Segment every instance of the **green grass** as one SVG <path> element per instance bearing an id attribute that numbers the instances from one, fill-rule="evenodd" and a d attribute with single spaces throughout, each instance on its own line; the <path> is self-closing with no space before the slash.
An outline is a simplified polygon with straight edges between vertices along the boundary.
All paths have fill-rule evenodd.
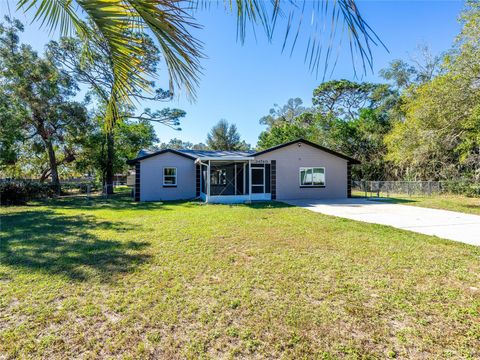
<path id="1" fill-rule="evenodd" d="M 436 195 L 428 196 L 414 195 L 410 196 L 403 194 L 390 194 L 388 198 L 384 198 L 380 201 L 385 201 L 402 204 L 423 207 L 438 209 L 448 210 L 472 214 L 480 215 L 480 198 L 476 198 L 457 195 Z M 355 196 L 362 196 L 365 194 L 357 192 Z M 380 196 L 386 196 L 383 192 Z"/>
<path id="2" fill-rule="evenodd" d="M 2 208 L 0 256 L 0 358 L 43 358 L 47 359 L 84 358 L 323 358 L 480 358 L 480 248 L 377 225 L 326 216 L 279 203 L 229 206 L 192 203 L 133 203 L 121 196 L 113 200 L 64 199 L 19 207 Z"/>

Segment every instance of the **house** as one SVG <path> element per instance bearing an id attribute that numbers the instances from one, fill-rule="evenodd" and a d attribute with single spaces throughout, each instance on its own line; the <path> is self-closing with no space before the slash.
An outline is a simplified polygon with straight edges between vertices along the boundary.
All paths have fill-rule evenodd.
<path id="1" fill-rule="evenodd" d="M 351 197 L 351 166 L 359 161 L 306 140 L 299 139 L 261 151 L 227 151 L 181 150 L 166 149 L 154 152 L 141 151 L 136 159 L 127 161 L 131 165 L 135 165 L 135 185 L 134 196 L 136 201 L 180 200 L 197 198 L 210 203 L 236 203 L 260 200 L 268 200 L 342 198 Z"/>

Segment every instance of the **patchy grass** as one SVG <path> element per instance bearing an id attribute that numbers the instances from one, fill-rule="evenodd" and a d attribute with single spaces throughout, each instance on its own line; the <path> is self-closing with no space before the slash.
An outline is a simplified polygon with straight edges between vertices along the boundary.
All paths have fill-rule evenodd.
<path id="1" fill-rule="evenodd" d="M 158 203 L 136 204 L 124 197 L 111 200 L 64 199 L 20 207 L 2 208 L 0 256 L 0 357 L 61 359 L 68 358 L 319 358 L 480 358 L 480 248 L 377 225 L 330 217 L 277 203 L 233 206 L 192 203 Z"/>
<path id="2" fill-rule="evenodd" d="M 414 195 L 410 196 L 406 195 L 393 194 L 386 198 L 382 198 L 382 201 L 388 201 L 394 203 L 423 207 L 448 210 L 478 215 L 480 215 L 480 198 L 475 198 L 458 195 L 440 195 L 426 196 Z"/>

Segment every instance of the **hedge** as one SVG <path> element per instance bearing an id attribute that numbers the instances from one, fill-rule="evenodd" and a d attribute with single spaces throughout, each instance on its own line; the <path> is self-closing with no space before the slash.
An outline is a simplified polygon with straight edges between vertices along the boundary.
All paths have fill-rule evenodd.
<path id="1" fill-rule="evenodd" d="M 19 180 L 9 180 L 0 182 L 0 201 L 1 205 L 19 205 L 24 204 L 31 200 L 42 198 L 46 198 L 53 197 L 56 193 L 56 186 L 50 183 L 44 183 L 35 181 Z"/>

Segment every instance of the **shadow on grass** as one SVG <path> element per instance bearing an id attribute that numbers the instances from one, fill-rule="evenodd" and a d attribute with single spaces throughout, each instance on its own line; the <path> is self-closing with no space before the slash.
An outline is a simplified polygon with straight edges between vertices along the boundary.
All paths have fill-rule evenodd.
<path id="1" fill-rule="evenodd" d="M 390 203 L 397 204 L 411 203 L 418 202 L 418 200 L 413 199 L 395 198 L 389 197 L 387 198 L 364 198 L 371 201 Z"/>
<path id="2" fill-rule="evenodd" d="M 95 217 L 86 215 L 72 216 L 57 215 L 52 211 L 35 210 L 3 215 L 0 242 L 0 263 L 10 267 L 38 272 L 66 276 L 73 281 L 85 281 L 98 276 L 102 282 L 113 280 L 116 275 L 132 271 L 138 266 L 148 260 L 150 256 L 142 252 L 149 244 L 145 242 L 130 241 L 102 240 L 90 232 L 94 230 L 113 230 L 117 232 L 132 231 L 132 226 L 122 223 L 113 223 L 105 221 L 98 221 Z"/>
<path id="3" fill-rule="evenodd" d="M 247 207 L 254 209 L 268 209 L 283 208 L 287 208 L 296 207 L 293 205 L 278 201 L 260 201 L 258 202 L 253 202 L 250 204 L 246 204 Z"/>
<path id="4" fill-rule="evenodd" d="M 120 210 L 161 210 L 170 211 L 175 209 L 174 206 L 180 206 L 187 208 L 202 206 L 207 206 L 218 205 L 223 206 L 227 205 L 236 206 L 246 206 L 255 209 L 278 208 L 293 207 L 295 206 L 278 201 L 255 201 L 250 204 L 241 203 L 235 204 L 216 204 L 212 203 L 208 204 L 198 200 L 157 201 L 153 202 L 136 202 L 128 195 L 124 193 L 122 194 L 115 194 L 105 198 L 100 195 L 88 199 L 84 196 L 61 198 L 39 201 L 26 206 L 48 206 L 59 207 L 63 209 L 88 210 L 105 209 Z"/>
<path id="5" fill-rule="evenodd" d="M 129 195 L 122 193 L 116 194 L 106 197 L 99 195 L 88 198 L 85 195 L 72 197 L 67 197 L 45 200 L 30 204 L 30 206 L 50 206 L 59 207 L 64 209 L 87 210 L 107 209 L 118 210 L 126 210 L 130 211 L 139 210 L 156 210 L 154 209 L 172 210 L 165 206 L 175 204 L 182 202 L 135 202 Z"/>

